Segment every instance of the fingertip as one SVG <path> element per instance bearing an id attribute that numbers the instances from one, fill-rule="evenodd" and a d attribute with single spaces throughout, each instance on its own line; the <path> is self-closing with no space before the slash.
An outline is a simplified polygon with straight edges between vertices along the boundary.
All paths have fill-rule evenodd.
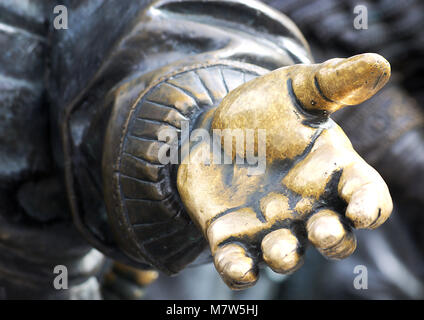
<path id="1" fill-rule="evenodd" d="M 253 286 L 256 282 L 258 278 L 258 269 L 253 259 L 247 255 L 246 250 L 241 246 L 237 244 L 231 243 L 218 248 L 215 253 L 214 258 L 214 263 L 217 270 L 224 282 L 233 290 L 241 290 Z"/>
<path id="2" fill-rule="evenodd" d="M 327 248 L 332 246 L 336 244 L 343 238 L 345 234 L 345 230 L 337 214 L 333 211 L 324 209 L 314 214 L 307 222 L 307 231 L 309 240 L 315 247 L 320 248 Z"/>
<path id="3" fill-rule="evenodd" d="M 296 236 L 288 229 L 283 228 L 283 229 L 276 230 L 266 235 L 262 241 L 261 246 L 264 260 L 273 271 L 284 274 L 291 273 L 297 270 L 303 264 L 303 257 L 300 251 L 300 244 Z"/>
<path id="4" fill-rule="evenodd" d="M 370 184 L 363 187 L 352 195 L 346 211 L 346 216 L 353 224 L 357 229 L 374 229 L 378 227 L 386 221 L 390 215 L 393 207 L 392 201 L 388 190 L 386 192 L 374 184 Z"/>
<path id="5" fill-rule="evenodd" d="M 307 231 L 309 240 L 320 252 L 324 256 L 331 259 L 342 259 L 352 254 L 356 248 L 356 238 L 354 234 L 344 226 L 340 219 L 339 215 L 333 211 L 325 209 L 314 214 L 307 222 Z"/>

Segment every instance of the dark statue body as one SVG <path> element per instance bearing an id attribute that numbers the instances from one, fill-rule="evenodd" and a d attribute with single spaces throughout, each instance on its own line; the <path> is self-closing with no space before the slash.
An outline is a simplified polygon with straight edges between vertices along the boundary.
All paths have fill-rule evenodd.
<path id="1" fill-rule="evenodd" d="M 5 298 L 100 298 L 103 275 L 114 261 L 143 270 L 156 269 L 169 275 L 211 260 L 229 287 L 240 289 L 253 285 L 257 278 L 257 264 L 266 264 L 280 273 L 293 272 L 300 267 L 306 243 L 312 243 L 325 257 L 344 258 L 357 247 L 353 228 L 375 228 L 387 219 L 391 211 L 390 195 L 382 178 L 356 154 L 333 121 L 328 119 L 329 114 L 345 105 L 358 104 L 369 98 L 386 83 L 391 69 L 378 55 L 363 55 L 307 67 L 314 62 L 308 45 L 297 27 L 284 15 L 257 1 L 168 1 L 63 1 L 69 12 L 68 30 L 55 30 L 51 22 L 54 3 L 30 2 L 19 7 L 6 1 L 0 2 L 0 40 L 8 52 L 0 57 L 0 140 L 0 198 L 0 284 Z M 290 66 L 279 75 L 287 94 L 253 107 L 257 110 L 286 101 L 300 105 L 294 112 L 303 122 L 287 122 L 288 132 L 299 132 L 295 139 L 287 133 L 288 148 L 266 157 L 270 167 L 263 181 L 252 180 L 237 166 L 212 172 L 210 166 L 197 168 L 192 180 L 190 170 L 175 164 L 162 164 L 158 156 L 165 142 L 158 138 L 162 130 L 171 129 L 181 133 L 183 121 L 187 121 L 191 128 L 231 128 L 233 123 L 252 129 L 261 118 L 243 113 L 242 121 L 232 111 L 241 106 L 238 100 L 254 91 L 248 83 L 275 83 L 269 71 Z M 422 175 L 423 113 L 393 84 L 367 103 L 373 108 L 347 108 L 334 115 L 361 155 L 378 169 L 391 187 L 404 188 L 401 197 L 422 202 L 422 178 L 411 183 L 393 174 L 387 159 L 395 159 L 403 166 L 405 150 L 415 149 L 416 161 L 405 165 L 407 176 Z M 313 173 L 308 187 L 297 181 L 310 164 L 324 168 L 333 157 L 321 158 L 313 155 L 332 154 L 336 165 L 323 174 Z M 64 264 L 69 270 L 69 290 L 55 290 L 53 268 Z M 355 88 L 325 85 L 335 69 L 353 83 L 369 78 Z M 271 248 L 281 244 L 294 246 L 296 254 L 279 263 Z M 221 186 L 214 178 L 220 175 L 232 180 L 229 186 Z M 373 185 L 359 201 L 362 185 Z M 274 202 L 280 207 L 277 219 L 271 208 Z M 315 80 L 314 90 L 305 84 L 308 77 Z M 304 148 L 290 142 L 302 142 L 302 135 L 307 137 Z M 265 125 L 269 130 L 275 120 L 269 116 Z M 246 219 L 250 214 L 255 217 L 263 216 L 259 222 Z M 225 233 L 225 219 L 232 228 L 230 234 Z M 237 230 L 244 221 L 252 227 Z M 366 179 L 351 187 L 349 181 Z M 189 146 L 195 153 L 200 144 Z M 379 200 L 374 205 L 369 194 Z M 317 95 L 309 106 L 308 98 Z M 240 211 L 244 220 L 236 219 Z M 271 141 L 266 150 L 273 150 Z"/>

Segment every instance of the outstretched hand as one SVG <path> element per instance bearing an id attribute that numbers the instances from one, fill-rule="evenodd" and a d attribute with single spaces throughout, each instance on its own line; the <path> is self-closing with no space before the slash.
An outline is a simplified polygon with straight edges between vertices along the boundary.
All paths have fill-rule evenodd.
<path id="1" fill-rule="evenodd" d="M 363 54 L 346 59 L 332 59 L 322 64 L 308 65 L 295 65 L 279 69 L 244 84 L 229 93 L 215 111 L 210 114 L 210 130 L 221 130 L 223 149 L 232 160 L 232 164 L 205 163 L 205 153 L 214 158 L 209 143 L 203 141 L 192 146 L 188 161 L 179 166 L 177 183 L 181 198 L 193 220 L 199 225 L 210 245 L 216 268 L 226 283 L 233 289 L 241 289 L 254 285 L 258 276 L 258 264 L 264 262 L 275 271 L 281 273 L 291 273 L 301 266 L 305 246 L 309 242 L 328 258 L 342 259 L 348 256 L 355 250 L 356 244 L 353 228 L 376 228 L 388 218 L 392 210 L 392 201 L 387 187 L 381 176 L 354 151 L 349 140 L 339 126 L 330 119 L 329 115 L 342 107 L 360 103 L 375 94 L 387 81 L 390 75 L 390 67 L 386 60 L 375 54 Z M 266 130 L 266 138 L 262 139 L 256 133 L 253 147 L 244 142 L 245 150 L 238 150 L 235 143 L 228 154 L 223 141 L 235 129 Z M 257 154 L 259 143 L 265 144 L 266 168 L 262 174 L 250 174 L 248 165 L 235 163 L 236 157 L 245 158 L 248 152 Z"/>

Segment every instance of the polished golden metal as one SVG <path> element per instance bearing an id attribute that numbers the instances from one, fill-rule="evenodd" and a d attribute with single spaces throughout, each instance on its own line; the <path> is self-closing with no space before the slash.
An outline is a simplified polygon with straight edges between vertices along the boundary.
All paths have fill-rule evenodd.
<path id="1" fill-rule="evenodd" d="M 112 268 L 109 272 L 105 274 L 105 279 L 109 284 L 117 281 L 117 278 L 123 278 L 129 280 L 138 285 L 142 287 L 146 286 L 156 281 L 160 274 L 155 270 L 148 270 L 138 269 L 115 261 Z"/>
<path id="2" fill-rule="evenodd" d="M 119 272 L 120 274 L 124 274 L 128 277 L 134 280 L 135 283 L 141 286 L 146 286 L 156 281 L 159 276 L 159 273 L 155 270 L 148 270 L 138 269 L 118 262 L 114 262 L 114 268 L 115 272 Z"/>
<path id="3" fill-rule="evenodd" d="M 289 273 L 298 269 L 303 261 L 304 243 L 309 240 L 325 257 L 339 259 L 349 256 L 355 249 L 356 241 L 351 227 L 375 229 L 388 218 L 392 210 L 392 200 L 388 189 L 381 176 L 354 151 L 350 142 L 340 127 L 329 118 L 330 114 L 348 105 L 360 103 L 375 94 L 390 78 L 390 65 L 382 56 L 368 53 L 345 59 L 333 59 L 321 64 L 288 66 L 271 72 L 239 86 L 228 94 L 214 112 L 209 114 L 209 130 L 241 129 L 266 130 L 266 172 L 262 175 L 248 175 L 248 166 L 233 164 L 206 164 L 201 161 L 205 152 L 210 152 L 210 147 L 205 141 L 192 146 L 190 154 L 190 161 L 179 166 L 177 181 L 178 190 L 189 214 L 202 230 L 210 245 L 216 268 L 226 283 L 235 290 L 254 285 L 258 274 L 257 264 L 263 261 L 276 272 Z M 255 135 L 255 152 L 260 141 Z M 233 159 L 236 155 L 234 145 L 230 155 Z M 222 145 L 226 133 L 222 131 Z M 245 150 L 238 155 L 245 157 Z"/>

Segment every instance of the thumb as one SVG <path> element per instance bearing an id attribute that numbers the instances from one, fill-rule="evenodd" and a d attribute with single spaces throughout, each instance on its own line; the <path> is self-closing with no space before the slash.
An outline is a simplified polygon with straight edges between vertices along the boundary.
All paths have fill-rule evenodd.
<path id="1" fill-rule="evenodd" d="M 344 59 L 342 58 L 332 59 L 320 64 L 313 65 L 295 74 L 293 78 L 293 90 L 297 98 L 304 108 L 311 112 L 320 111 L 330 114 L 348 105 L 356 105 L 370 98 L 386 84 L 390 76 L 391 71 L 389 62 L 378 54 L 370 53 L 366 53 Z"/>

